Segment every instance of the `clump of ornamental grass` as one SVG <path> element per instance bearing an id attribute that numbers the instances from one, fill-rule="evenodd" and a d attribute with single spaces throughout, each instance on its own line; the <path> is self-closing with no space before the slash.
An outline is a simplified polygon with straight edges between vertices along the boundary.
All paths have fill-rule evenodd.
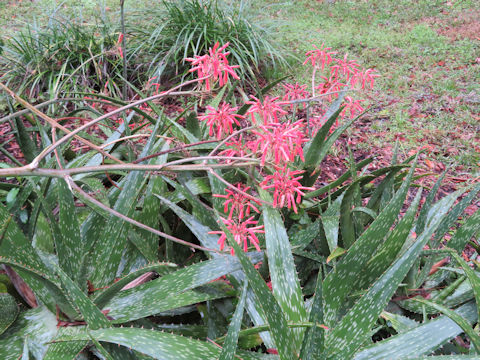
<path id="1" fill-rule="evenodd" d="M 118 75 L 122 68 L 121 53 L 118 34 L 110 24 L 102 22 L 93 25 L 83 24 L 63 19 L 51 19 L 46 26 L 30 25 L 11 38 L 6 40 L 3 46 L 0 61 L 5 71 L 2 81 L 31 98 L 43 98 L 47 93 L 49 97 L 54 97 L 61 93 L 83 92 L 88 91 L 98 92 L 107 90 L 113 94 L 119 94 Z"/>
<path id="2" fill-rule="evenodd" d="M 284 57 L 284 51 L 270 39 L 271 30 L 269 26 L 259 23 L 252 13 L 248 12 L 248 3 L 242 0 L 238 3 L 229 4 L 222 0 L 199 0 L 167 1 L 163 0 L 161 6 L 148 12 L 149 23 L 141 27 L 131 27 L 129 31 L 135 35 L 134 42 L 138 44 L 132 52 L 132 56 L 139 57 L 135 62 L 148 64 L 150 76 L 169 78 L 178 75 L 182 76 L 186 74 L 188 69 L 188 64 L 184 59 L 199 55 L 206 54 L 210 46 L 217 42 L 224 44 L 229 42 L 232 56 L 238 67 L 237 71 L 243 81 L 252 80 L 254 76 L 258 76 L 261 68 L 283 66 L 287 64 Z"/>

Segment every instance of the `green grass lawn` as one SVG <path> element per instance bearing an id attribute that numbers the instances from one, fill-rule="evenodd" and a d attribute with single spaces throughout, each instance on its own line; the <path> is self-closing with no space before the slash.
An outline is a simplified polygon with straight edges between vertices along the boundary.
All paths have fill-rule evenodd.
<path id="1" fill-rule="evenodd" d="M 312 1 L 278 1 L 262 0 L 249 2 L 250 10 L 270 28 L 274 41 L 285 49 L 285 54 L 293 54 L 292 68 L 287 71 L 295 75 L 295 81 L 307 84 L 311 82 L 309 69 L 301 65 L 306 51 L 323 43 L 342 54 L 346 53 L 364 66 L 376 68 L 382 76 L 378 79 L 375 91 L 365 95 L 373 109 L 368 115 L 368 134 L 357 134 L 359 146 L 381 148 L 400 140 L 400 148 L 405 154 L 428 144 L 435 160 L 457 165 L 457 171 L 478 175 L 480 163 L 480 2 L 474 0 L 452 1 L 426 0 Z M 0 2 L 0 35 L 10 36 L 27 24 L 35 23 L 40 26 L 49 20 L 46 14 L 73 15 L 83 22 L 93 21 L 96 15 L 118 20 L 119 1 L 110 0 L 100 1 L 69 1 L 39 0 L 35 2 L 24 1 Z M 128 23 L 130 14 L 161 5 L 161 1 L 125 1 Z M 278 74 L 266 74 L 271 78 Z"/>

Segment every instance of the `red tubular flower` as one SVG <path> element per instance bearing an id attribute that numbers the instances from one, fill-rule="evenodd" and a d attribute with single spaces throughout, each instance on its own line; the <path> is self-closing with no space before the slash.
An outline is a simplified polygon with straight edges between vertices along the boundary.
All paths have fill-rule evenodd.
<path id="1" fill-rule="evenodd" d="M 251 142 L 243 142 L 243 136 L 239 134 L 238 138 L 235 138 L 231 141 L 224 144 L 228 147 L 218 154 L 222 156 L 233 157 L 245 157 L 249 154 L 249 150 L 252 148 Z M 233 160 L 226 160 L 227 164 Z"/>
<path id="2" fill-rule="evenodd" d="M 283 85 L 285 92 L 285 93 L 282 99 L 285 101 L 288 101 L 304 99 L 310 96 L 309 92 L 305 90 L 307 86 L 308 85 L 301 85 L 296 82 L 295 84 L 291 84 L 287 83 L 288 84 Z M 292 109 L 294 104 L 290 104 L 290 106 Z"/>
<path id="3" fill-rule="evenodd" d="M 274 123 L 260 126 L 260 131 L 251 131 L 257 135 L 257 139 L 253 145 L 255 151 L 261 150 L 261 165 L 263 166 L 267 160 L 273 160 L 275 164 L 281 166 L 289 162 L 294 161 L 297 154 L 304 162 L 302 144 L 308 141 L 303 131 L 304 124 L 302 120 L 300 120 L 294 123 L 281 123 L 283 124 Z"/>
<path id="4" fill-rule="evenodd" d="M 359 71 L 359 67 L 358 63 L 354 60 L 347 60 L 348 53 L 347 55 L 346 53 L 343 60 L 341 59 L 334 59 L 337 63 L 339 65 L 335 65 L 331 67 L 333 73 L 337 74 L 339 70 L 342 74 L 346 76 L 347 82 L 350 78 L 350 76 L 355 74 Z"/>
<path id="5" fill-rule="evenodd" d="M 381 76 L 377 73 L 376 73 L 374 69 L 368 69 L 364 71 L 358 71 L 351 79 L 351 87 L 355 86 L 355 84 L 359 82 L 361 84 L 361 88 L 365 90 L 365 85 L 368 84 L 369 85 L 371 89 L 373 89 L 375 78 L 379 77 Z"/>
<path id="6" fill-rule="evenodd" d="M 243 194 L 235 190 L 231 190 L 227 188 L 225 195 L 219 194 L 213 194 L 214 197 L 221 198 L 225 198 L 224 207 L 224 212 L 228 214 L 228 218 L 230 221 L 235 213 L 237 219 L 242 220 L 244 217 L 244 215 L 249 216 L 251 209 L 257 213 L 261 213 L 256 206 L 260 206 L 260 202 L 247 197 Z M 250 187 L 246 186 L 241 183 L 236 184 L 237 189 L 247 194 Z"/>
<path id="7" fill-rule="evenodd" d="M 303 176 L 296 176 L 305 172 L 301 170 L 293 171 L 285 167 L 282 171 L 278 171 L 271 175 L 266 176 L 264 180 L 260 185 L 263 190 L 274 189 L 274 196 L 273 207 L 283 208 L 286 205 L 289 209 L 292 208 L 296 214 L 298 211 L 296 204 L 301 203 L 301 196 L 305 195 L 302 190 L 314 190 L 314 187 L 305 187 L 301 185 L 299 181 Z"/>
<path id="8" fill-rule="evenodd" d="M 361 112 L 365 110 L 364 109 L 360 104 L 360 103 L 365 100 L 355 100 L 350 97 L 351 96 L 346 96 L 345 99 L 346 102 L 344 110 L 342 111 L 342 115 L 343 117 L 348 110 L 350 113 L 350 118 L 355 118 L 356 114 Z"/>
<path id="9" fill-rule="evenodd" d="M 330 76 L 329 78 L 322 76 L 320 77 L 325 81 L 321 83 L 314 88 L 318 90 L 319 90 L 321 95 L 322 94 L 328 94 L 327 99 L 328 101 L 332 101 L 333 97 L 337 96 L 337 93 L 343 89 L 347 85 L 343 83 L 341 83 L 338 79 L 338 74 L 337 72 L 333 72 Z"/>
<path id="10" fill-rule="evenodd" d="M 257 97 L 251 96 L 255 101 L 248 101 L 245 103 L 252 105 L 248 111 L 248 114 L 251 114 L 252 122 L 254 124 L 256 124 L 255 113 L 259 114 L 262 119 L 264 124 L 274 123 L 278 123 L 278 113 L 279 115 L 288 113 L 279 106 L 284 104 L 277 101 L 279 97 L 271 98 L 268 96 L 264 97 L 263 104 Z"/>
<path id="11" fill-rule="evenodd" d="M 234 131 L 232 126 L 235 122 L 236 125 L 240 126 L 238 120 L 245 117 L 236 113 L 239 107 L 232 107 L 226 103 L 221 103 L 217 109 L 210 106 L 207 106 L 208 113 L 198 117 L 202 121 L 206 120 L 209 127 L 209 135 L 212 136 L 215 132 L 216 139 L 222 139 L 225 135 L 229 135 Z"/>
<path id="12" fill-rule="evenodd" d="M 116 44 L 116 47 L 120 57 L 123 59 L 124 56 L 122 48 L 122 44 L 124 35 L 123 33 L 120 33 Z"/>
<path id="13" fill-rule="evenodd" d="M 229 44 L 228 42 L 219 48 L 219 41 L 213 46 L 215 47 L 209 49 L 209 53 L 202 56 L 195 55 L 195 58 L 185 58 L 185 60 L 191 62 L 193 67 L 188 72 L 194 72 L 196 71 L 199 78 L 210 76 L 212 77 L 205 80 L 206 86 L 206 90 L 211 90 L 210 82 L 213 78 L 213 83 L 218 81 L 220 86 L 224 86 L 228 81 L 229 75 L 238 80 L 240 80 L 234 69 L 239 67 L 238 65 L 230 66 L 227 57 L 231 52 L 222 52 Z"/>
<path id="14" fill-rule="evenodd" d="M 253 216 L 244 221 L 238 220 L 222 219 L 223 222 L 228 229 L 232 234 L 236 242 L 241 246 L 243 245 L 243 249 L 246 253 L 248 249 L 248 242 L 254 245 L 255 249 L 260 252 L 259 241 L 256 235 L 258 233 L 264 233 L 263 226 L 256 226 L 248 227 L 248 225 L 255 225 L 259 222 L 253 220 Z M 217 234 L 221 235 L 217 243 L 220 245 L 220 250 L 223 250 L 225 246 L 226 235 L 224 231 L 212 231 L 208 234 Z M 234 251 L 231 247 L 231 254 L 234 255 Z"/>
<path id="15" fill-rule="evenodd" d="M 324 44 L 322 42 L 321 48 L 319 49 L 314 45 L 315 50 L 308 51 L 306 54 L 307 58 L 303 64 L 304 65 L 308 63 L 310 61 L 313 67 L 315 67 L 321 65 L 322 72 L 324 70 L 325 66 L 325 65 L 329 65 L 332 61 L 332 55 L 336 54 L 336 52 L 330 52 L 328 51 L 332 49 L 330 48 L 324 48 Z"/>

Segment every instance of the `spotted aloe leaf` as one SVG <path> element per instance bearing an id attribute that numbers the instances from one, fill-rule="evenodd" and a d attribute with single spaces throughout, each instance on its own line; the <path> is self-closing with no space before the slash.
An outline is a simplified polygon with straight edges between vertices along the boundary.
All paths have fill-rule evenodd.
<path id="1" fill-rule="evenodd" d="M 287 320 L 281 307 L 261 276 L 255 268 L 247 256 L 242 250 L 222 223 L 221 225 L 227 236 L 229 244 L 233 248 L 238 259 L 241 264 L 246 277 L 253 290 L 253 293 L 256 304 L 262 308 L 265 319 L 278 352 L 280 359 L 287 360 L 298 358 L 298 353 L 295 348 L 295 344 L 292 340 L 292 333 L 287 324 Z"/>
<path id="2" fill-rule="evenodd" d="M 477 354 L 480 354 L 480 337 L 475 331 L 467 320 L 457 313 L 449 308 L 437 303 L 436 302 L 421 298 L 415 298 L 415 300 L 430 307 L 432 307 L 446 316 L 453 320 L 457 325 L 461 327 L 463 331 L 469 338 L 471 342 L 475 348 Z"/>
<path id="3" fill-rule="evenodd" d="M 168 360 L 189 360 L 193 359 L 204 360 L 209 360 L 218 358 L 221 352 L 220 348 L 213 344 L 181 336 L 168 333 L 151 330 L 136 328 L 111 328 L 107 329 L 92 330 L 56 339 L 56 341 L 75 341 L 90 340 L 90 336 L 98 341 L 116 344 L 132 349 L 155 359 Z M 263 355 L 252 352 L 240 351 L 237 354 L 243 359 L 261 359 L 265 358 Z"/>
<path id="4" fill-rule="evenodd" d="M 128 284 L 142 275 L 148 272 L 155 272 L 160 275 L 163 275 L 169 272 L 173 268 L 177 266 L 172 263 L 152 263 L 138 269 L 119 279 L 114 283 L 108 287 L 95 293 L 93 300 L 96 305 L 101 308 L 114 296 L 124 287 Z"/>
<path id="5" fill-rule="evenodd" d="M 329 133 L 330 128 L 331 128 L 343 109 L 340 109 L 340 104 L 343 99 L 339 99 L 332 105 L 331 109 L 334 111 L 329 114 L 328 119 L 325 123 L 319 130 L 316 135 L 306 146 L 307 150 L 305 156 L 305 167 L 309 168 L 317 166 L 323 159 L 319 155 L 322 151 L 325 146 L 326 140 Z"/>
<path id="6" fill-rule="evenodd" d="M 0 312 L 2 315 L 0 318 L 0 335 L 5 332 L 15 320 L 19 312 L 19 309 L 15 299 L 7 293 L 0 293 Z"/>
<path id="7" fill-rule="evenodd" d="M 307 313 L 304 306 L 303 296 L 301 290 L 296 270 L 289 240 L 280 213 L 276 210 L 269 206 L 263 206 L 262 212 L 264 221 L 265 237 L 269 270 L 272 283 L 272 291 L 287 320 L 291 322 L 301 322 L 307 320 Z M 300 345 L 304 331 L 296 331 L 296 335 L 297 348 Z M 260 191 L 261 196 L 264 200 L 268 200 L 269 195 L 262 191 Z"/>
<path id="8" fill-rule="evenodd" d="M 28 348 L 33 358 L 38 359 L 43 359 L 48 347 L 48 342 L 53 340 L 57 333 L 57 321 L 54 314 L 50 312 L 47 308 L 41 306 L 21 313 L 13 325 L 9 327 L 6 332 L 0 335 L 0 358 L 3 360 L 19 360 L 22 356 L 24 345 L 24 339 L 28 338 Z"/>
<path id="9" fill-rule="evenodd" d="M 328 334 L 326 341 L 326 346 L 329 357 L 338 358 L 338 357 L 349 358 L 354 354 L 367 338 L 371 329 L 381 313 L 383 309 L 398 287 L 400 283 L 405 277 L 427 242 L 440 225 L 446 214 L 456 199 L 458 194 L 454 193 L 440 200 L 437 213 L 427 224 L 425 231 L 417 238 L 416 242 L 405 251 L 382 275 L 355 304 L 352 308 Z"/>
<path id="10" fill-rule="evenodd" d="M 343 200 L 344 194 L 342 194 L 333 202 L 321 216 L 321 219 L 330 252 L 333 252 L 337 247 L 338 243 L 339 231 L 340 211 L 340 207 Z"/>
<path id="11" fill-rule="evenodd" d="M 399 222 L 393 231 L 391 231 L 384 243 L 380 246 L 373 257 L 368 261 L 367 266 L 364 271 L 364 275 L 360 278 L 356 285 L 356 289 L 362 289 L 367 287 L 386 270 L 396 257 L 404 244 L 411 231 L 420 200 L 422 192 L 423 191 L 419 190 L 404 216 Z"/>
<path id="12" fill-rule="evenodd" d="M 222 276 L 241 269 L 240 263 L 232 256 L 226 255 L 215 259 L 195 264 L 133 288 L 120 292 L 111 299 L 105 306 L 106 309 L 110 309 L 109 316 L 113 317 L 116 323 L 120 323 L 152 315 L 172 308 L 179 307 L 180 300 L 186 305 L 202 301 L 203 298 L 216 298 L 226 296 L 226 293 L 220 289 L 213 289 L 188 293 L 181 299 L 181 295 L 188 291 L 208 283 Z M 261 260 L 260 254 L 253 254 L 252 257 L 256 263 Z"/>
<path id="13" fill-rule="evenodd" d="M 51 311 L 55 311 L 55 306 L 58 305 L 64 313 L 70 316 L 76 316 L 77 313 L 63 293 L 60 288 L 60 283 L 53 273 L 44 263 L 31 244 L 21 231 L 11 216 L 3 206 L 0 206 L 0 233 L 3 237 L 0 246 L 0 263 L 11 265 L 15 270 L 28 285 L 34 293 Z"/>
<path id="14" fill-rule="evenodd" d="M 77 308 L 90 328 L 95 329 L 110 326 L 110 323 L 105 316 L 100 310 L 92 301 L 79 287 L 61 268 L 57 267 L 57 273 L 61 281 L 66 294 Z M 53 263 L 52 266 L 56 266 Z"/>
<path id="15" fill-rule="evenodd" d="M 158 176 L 152 176 L 147 186 L 142 208 L 141 212 L 136 215 L 137 220 L 146 225 L 156 229 L 159 227 L 159 215 L 161 208 L 161 204 L 155 196 L 154 194 L 165 192 L 166 188 L 166 184 L 162 178 Z M 158 257 L 158 236 L 155 235 L 143 229 L 133 229 L 134 234 L 139 234 L 139 236 L 128 236 L 131 240 L 135 239 L 134 244 L 142 254 L 148 261 L 156 261 Z M 156 164 L 166 163 L 168 154 L 163 154 L 165 155 L 158 156 L 155 161 Z M 165 151 L 169 149 L 169 144 L 166 143 L 161 147 L 160 151 Z"/>
<path id="16" fill-rule="evenodd" d="M 381 317 L 389 322 L 390 326 L 399 334 L 410 330 L 420 325 L 418 322 L 405 316 L 393 313 L 388 312 L 384 311 L 381 313 Z"/>
<path id="17" fill-rule="evenodd" d="M 443 237 L 448 230 L 450 228 L 454 225 L 458 218 L 464 211 L 472 202 L 475 198 L 480 190 L 480 184 L 478 184 L 455 205 L 452 209 L 447 215 L 445 219 L 442 223 L 435 235 L 433 245 L 435 247 Z"/>
<path id="18" fill-rule="evenodd" d="M 205 225 L 194 216 L 190 214 L 172 202 L 158 195 L 156 196 L 171 209 L 188 227 L 197 238 L 203 246 L 214 249 L 219 249 L 218 241 L 219 235 L 208 234 L 212 229 Z M 247 295 L 246 309 L 252 320 L 257 325 L 261 325 L 265 324 L 265 316 L 261 307 L 257 303 L 253 292 L 249 287 Z M 233 272 L 231 281 L 235 283 L 240 287 L 243 282 L 245 276 L 242 272 Z M 223 189 L 222 185 L 212 176 L 210 179 L 210 183 L 213 193 L 220 193 Z M 269 334 L 270 333 L 263 333 L 262 337 L 269 347 L 273 347 L 273 342 Z M 214 258 L 224 256 L 218 253 L 212 252 L 208 255 Z"/>
<path id="19" fill-rule="evenodd" d="M 430 210 L 442 182 L 447 172 L 444 172 L 437 180 L 433 187 L 429 192 L 421 209 L 418 218 L 416 227 L 416 231 L 419 235 L 424 230 L 426 223 L 428 214 Z"/>
<path id="20" fill-rule="evenodd" d="M 476 187 L 454 206 L 445 219 L 436 233 L 429 245 L 433 248 L 437 248 L 440 240 L 448 229 L 452 226 L 461 214 L 470 203 L 480 189 L 480 187 Z M 416 275 L 413 283 L 412 284 L 414 288 L 421 286 L 427 278 L 433 265 L 443 257 L 434 255 L 429 257 L 428 257 L 421 271 Z M 438 202 L 430 206 L 430 209 L 426 216 L 426 222 L 437 212 Z M 459 196 L 469 188 L 466 188 L 455 191 Z"/>
<path id="21" fill-rule="evenodd" d="M 65 180 L 59 179 L 56 185 L 60 210 L 59 213 L 59 228 L 60 232 L 55 238 L 56 242 L 55 244 L 60 267 L 65 271 L 68 276 L 77 281 L 77 279 L 81 265 L 81 258 L 77 255 L 83 252 L 83 243 L 80 234 L 73 196 Z"/>
<path id="22" fill-rule="evenodd" d="M 351 247 L 347 253 L 336 266 L 333 271 L 328 274 L 325 280 L 323 289 L 324 295 L 325 325 L 332 328 L 335 324 L 338 310 L 354 284 L 358 279 L 357 277 L 368 262 L 398 216 L 408 191 L 415 167 L 415 164 L 411 169 L 406 179 L 391 201 L 375 220 L 362 234 Z"/>
<path id="23" fill-rule="evenodd" d="M 233 360 L 235 356 L 238 338 L 241 327 L 247 292 L 248 283 L 245 279 L 242 292 L 238 303 L 229 326 L 228 331 L 219 360 Z"/>
<path id="24" fill-rule="evenodd" d="M 476 360 L 478 359 L 478 355 L 440 355 L 436 356 L 428 356 L 413 358 L 410 359 L 412 360 Z"/>
<path id="25" fill-rule="evenodd" d="M 302 345 L 301 354 L 300 358 L 306 360 L 312 360 L 324 358 L 323 354 L 325 350 L 324 346 L 325 336 L 325 329 L 321 329 L 317 327 L 313 327 L 308 329 L 307 329 Z M 319 270 L 312 306 L 310 311 L 309 320 L 310 322 L 316 324 L 323 324 L 323 308 L 322 285 L 323 285 L 322 272 Z"/>
<path id="26" fill-rule="evenodd" d="M 448 247 L 458 252 L 463 251 L 467 243 L 474 235 L 480 231 L 480 211 L 476 211 L 476 212 L 466 219 L 464 224 L 458 229 L 448 243 Z"/>
<path id="27" fill-rule="evenodd" d="M 449 252 L 451 255 L 457 262 L 462 268 L 467 276 L 474 293 L 476 304 L 477 304 L 478 318 L 480 318 L 480 278 L 475 271 L 470 268 L 470 267 L 460 255 L 453 250 Z"/>
<path id="28" fill-rule="evenodd" d="M 355 360 L 391 360 L 414 359 L 427 355 L 434 351 L 449 340 L 462 333 L 463 331 L 455 322 L 446 316 L 441 316 L 418 326 L 401 334 L 393 336 L 385 340 L 376 343 L 358 352 L 353 358 Z M 474 302 L 470 302 L 455 310 L 458 314 L 466 319 L 472 324 L 477 321 L 477 312 Z"/>
<path id="29" fill-rule="evenodd" d="M 199 239 L 203 246 L 213 249 L 219 249 L 219 245 L 217 243 L 218 239 L 218 235 L 208 234 L 212 230 L 201 222 L 194 216 L 190 214 L 172 202 L 161 196 L 157 194 L 156 196 L 172 210 L 177 214 L 188 227 L 197 238 Z"/>
<path id="30" fill-rule="evenodd" d="M 114 215 L 110 215 L 106 224 L 100 237 L 101 241 L 96 242 L 97 245 L 92 255 L 92 260 L 95 265 L 91 280 L 94 286 L 98 288 L 109 285 L 113 281 L 122 258 L 122 252 L 125 247 L 128 231 L 130 227 L 125 221 L 119 218 Z M 130 172 L 121 183 L 122 189 L 114 206 L 114 210 L 127 216 L 131 217 L 134 213 L 136 201 L 141 191 L 146 178 L 143 172 L 137 171 L 135 172 Z M 155 142 L 160 121 L 155 127 L 140 156 L 145 157 L 157 148 L 161 146 L 162 142 Z"/>
<path id="31" fill-rule="evenodd" d="M 328 191 L 337 187 L 341 185 L 346 181 L 351 178 L 352 174 L 351 170 L 347 170 L 346 172 L 335 180 L 320 188 L 311 192 L 307 193 L 304 198 L 309 198 L 316 197 L 328 192 Z M 358 171 L 360 171 L 374 160 L 374 158 L 366 158 L 356 164 L 355 169 Z"/>
<path id="32" fill-rule="evenodd" d="M 42 360 L 73 360 L 77 359 L 78 354 L 88 345 L 88 341 L 64 342 L 55 342 L 56 339 L 53 339 L 53 342 L 49 346 L 47 352 Z M 56 336 L 56 338 L 69 335 L 83 331 L 83 327 L 60 327 Z"/>

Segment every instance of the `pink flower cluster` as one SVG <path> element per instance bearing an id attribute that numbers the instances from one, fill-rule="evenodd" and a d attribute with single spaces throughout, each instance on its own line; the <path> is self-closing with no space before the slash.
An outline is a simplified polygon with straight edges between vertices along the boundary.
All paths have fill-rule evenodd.
<path id="1" fill-rule="evenodd" d="M 251 243 L 260 252 L 259 240 L 256 234 L 260 233 L 264 233 L 263 225 L 257 225 L 258 221 L 254 220 L 254 215 L 245 219 L 245 217 L 249 216 L 251 211 L 261 213 L 257 207 L 261 204 L 251 196 L 247 196 L 250 189 L 251 188 L 239 183 L 231 189 L 226 189 L 226 194 L 213 194 L 214 197 L 225 199 L 224 206 L 224 213 L 229 214 L 227 219 L 222 218 L 221 220 L 225 226 L 233 236 L 234 239 L 243 249 L 246 252 L 248 248 L 248 243 Z M 224 249 L 227 236 L 224 231 L 213 231 L 209 234 L 217 234 L 221 235 L 218 241 L 220 247 L 220 251 Z M 232 247 L 230 250 L 232 255 L 235 253 Z"/>
<path id="2" fill-rule="evenodd" d="M 259 185 L 265 190 L 274 189 L 274 197 L 273 206 L 281 208 L 286 205 L 289 208 L 293 208 L 294 212 L 298 213 L 296 204 L 300 204 L 302 196 L 306 194 L 301 190 L 314 190 L 314 187 L 303 187 L 299 181 L 303 177 L 299 174 L 305 173 L 301 170 L 293 171 L 285 167 L 280 171 L 275 172 L 273 175 L 269 175 L 265 177 L 263 182 Z"/>
<path id="3" fill-rule="evenodd" d="M 220 47 L 219 42 L 217 42 L 212 49 L 210 47 L 208 54 L 200 56 L 197 55 L 193 58 L 185 58 L 185 60 L 191 62 L 193 67 L 190 71 L 191 73 L 196 71 L 199 78 L 208 77 L 205 81 L 207 91 L 211 90 L 211 80 L 214 83 L 218 81 L 220 86 L 223 86 L 228 83 L 229 74 L 233 78 L 239 80 L 239 78 L 234 69 L 239 67 L 238 65 L 230 66 L 227 57 L 231 52 L 222 52 L 227 48 L 229 44 L 228 42 Z"/>
<path id="4" fill-rule="evenodd" d="M 232 158 L 237 157 L 259 159 L 259 174 L 264 177 L 257 182 L 260 188 L 273 194 L 273 207 L 291 209 L 297 214 L 304 193 L 315 189 L 301 184 L 304 171 L 291 169 L 296 162 L 304 161 L 303 147 L 309 140 L 309 130 L 301 112 L 292 112 L 296 103 L 305 103 L 315 92 L 328 102 L 333 101 L 341 90 L 357 87 L 358 89 L 372 88 L 375 80 L 379 75 L 372 69 L 362 69 L 356 61 L 348 59 L 347 54 L 342 58 L 335 58 L 336 52 L 322 46 L 306 53 L 305 64 L 310 63 L 313 69 L 312 94 L 307 91 L 307 86 L 298 83 L 292 84 L 284 84 L 284 93 L 282 97 L 265 96 L 260 99 L 250 94 L 250 100 L 245 103 L 251 105 L 245 115 L 238 114 L 238 108 L 222 101 L 217 107 L 207 106 L 205 113 L 198 118 L 209 126 L 209 135 L 221 140 L 231 136 L 225 143 L 225 149 L 218 154 Z M 252 188 L 238 182 L 226 189 L 224 194 L 213 194 L 214 197 L 224 199 L 223 210 L 227 218 L 220 219 L 238 244 L 247 252 L 249 242 L 260 251 L 258 235 L 264 232 L 263 228 L 254 217 L 260 213 L 259 207 L 260 203 L 251 193 Z M 216 81 L 221 87 L 228 82 L 229 76 L 238 80 L 234 70 L 237 66 L 230 66 L 227 59 L 229 52 L 225 52 L 228 43 L 220 47 L 218 42 L 206 55 L 185 59 L 193 64 L 191 72 L 196 71 L 199 78 L 209 76 L 204 80 L 208 91 Z M 340 115 L 352 118 L 363 111 L 362 100 L 355 99 L 350 96 L 345 96 L 345 108 Z M 314 134 L 323 125 L 325 108 L 322 103 L 313 106 L 319 111 L 308 120 Z M 226 235 L 224 231 L 213 231 L 210 233 L 221 235 L 218 242 L 222 251 L 225 247 Z M 254 128 L 247 132 L 234 134 L 246 123 Z M 321 83 L 315 84 L 317 70 L 322 72 L 319 76 Z M 297 119 L 291 120 L 285 119 L 289 115 Z M 235 161 L 228 158 L 227 162 Z"/>

